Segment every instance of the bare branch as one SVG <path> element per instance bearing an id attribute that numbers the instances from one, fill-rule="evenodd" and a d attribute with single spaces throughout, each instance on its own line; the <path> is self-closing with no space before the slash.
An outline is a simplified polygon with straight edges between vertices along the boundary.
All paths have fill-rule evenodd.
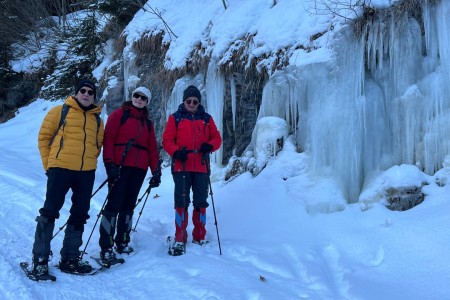
<path id="1" fill-rule="evenodd" d="M 167 32 L 169 35 L 170 39 L 172 39 L 172 36 L 176 38 L 178 38 L 178 37 L 173 31 L 168 24 L 164 19 L 162 16 L 162 13 L 156 8 L 151 7 L 148 3 L 148 2 L 145 3 L 144 4 L 142 0 L 134 0 L 134 2 L 146 12 L 148 12 L 157 16 L 163 23 L 165 28 L 166 28 Z M 146 5 L 148 8 L 148 9 L 145 7 Z"/>
<path id="2" fill-rule="evenodd" d="M 337 16 L 346 20 L 359 18 L 361 15 L 364 7 L 370 6 L 371 0 L 310 0 L 312 13 L 319 15 L 326 15 L 331 13 L 336 16 Z"/>

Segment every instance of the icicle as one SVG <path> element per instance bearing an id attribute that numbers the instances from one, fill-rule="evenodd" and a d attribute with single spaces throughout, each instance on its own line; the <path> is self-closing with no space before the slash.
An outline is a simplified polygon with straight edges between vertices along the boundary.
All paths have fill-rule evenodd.
<path id="1" fill-rule="evenodd" d="M 438 58 L 438 41 L 436 24 L 435 19 L 435 7 L 428 3 L 424 3 L 423 8 L 423 12 L 422 16 L 423 18 L 424 28 L 425 48 L 427 56 L 427 60 L 429 60 L 432 65 L 427 68 L 426 66 L 425 69 L 430 72 L 433 71 L 436 66 Z"/>
<path id="2" fill-rule="evenodd" d="M 430 49 L 431 60 L 439 64 L 433 73 L 429 74 L 420 82 L 419 87 L 423 94 L 424 103 L 423 108 L 424 113 L 422 123 L 423 137 L 422 148 L 419 153 L 423 169 L 429 174 L 433 173 L 441 167 L 445 157 L 449 154 L 450 150 L 450 97 L 449 99 L 450 89 L 448 83 L 450 80 L 450 57 L 449 53 L 450 49 L 450 22 L 448 18 L 450 14 L 450 3 L 447 1 L 442 1 L 435 7 L 428 4 L 426 12 L 426 24 L 430 37 L 427 45 Z M 436 33 L 432 32 L 433 28 L 437 29 Z"/>
<path id="3" fill-rule="evenodd" d="M 231 103 L 232 113 L 233 131 L 237 130 L 236 129 L 236 121 L 235 123 L 236 115 L 236 88 L 235 81 L 233 76 L 232 75 L 230 80 L 231 92 Z"/>
<path id="4" fill-rule="evenodd" d="M 212 116 L 216 124 L 223 137 L 223 116 L 224 104 L 225 84 L 225 80 L 224 75 L 220 73 L 219 69 L 214 61 L 211 61 L 209 64 L 206 77 L 206 98 L 204 104 L 208 113 Z M 220 166 L 222 165 L 223 146 L 216 151 L 212 154 L 211 161 L 215 163 Z"/>
<path id="5" fill-rule="evenodd" d="M 444 68 L 445 75 L 446 73 L 448 78 L 450 78 L 450 52 L 449 54 L 450 48 L 450 22 L 449 18 L 450 14 L 450 1 L 441 1 L 435 11 L 437 16 L 435 17 L 436 23 L 436 27 L 438 28 L 437 33 L 439 44 L 439 52 L 440 62 Z M 448 85 L 449 80 L 446 84 Z"/>
<path id="6" fill-rule="evenodd" d="M 349 29 L 343 31 L 336 44 L 334 51 L 336 55 L 336 60 L 333 64 L 331 71 L 327 64 L 319 64 L 304 66 L 302 72 L 307 81 L 305 94 L 307 101 L 306 105 L 299 102 L 297 106 L 300 112 L 307 111 L 306 123 L 300 123 L 299 131 L 306 131 L 305 150 L 310 155 L 312 172 L 319 175 L 332 176 L 340 182 L 343 193 L 350 202 L 358 201 L 359 192 L 362 186 L 362 153 L 363 147 L 362 93 L 364 73 L 364 48 L 362 42 L 354 40 L 353 32 Z M 300 113 L 300 120 L 304 119 Z"/>
<path id="7" fill-rule="evenodd" d="M 140 80 L 138 76 L 137 77 L 138 69 L 135 64 L 135 62 L 137 57 L 135 53 L 133 51 L 131 47 L 126 47 L 123 52 L 124 77 L 125 78 L 124 83 L 124 95 L 126 99 L 130 96 L 131 91 L 136 87 Z"/>

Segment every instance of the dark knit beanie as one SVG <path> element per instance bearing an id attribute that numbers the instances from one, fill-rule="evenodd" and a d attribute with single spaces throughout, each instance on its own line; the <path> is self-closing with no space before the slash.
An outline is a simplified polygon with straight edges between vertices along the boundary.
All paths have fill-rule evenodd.
<path id="1" fill-rule="evenodd" d="M 86 87 L 87 87 L 93 90 L 94 92 L 94 98 L 96 98 L 96 90 L 95 83 L 90 80 L 86 79 L 83 79 L 78 82 L 78 83 L 75 90 L 75 96 L 78 93 L 81 88 Z"/>
<path id="2" fill-rule="evenodd" d="M 197 97 L 199 102 L 201 102 L 201 94 L 198 88 L 192 85 L 190 85 L 184 90 L 183 95 L 183 103 L 187 98 L 192 97 Z"/>

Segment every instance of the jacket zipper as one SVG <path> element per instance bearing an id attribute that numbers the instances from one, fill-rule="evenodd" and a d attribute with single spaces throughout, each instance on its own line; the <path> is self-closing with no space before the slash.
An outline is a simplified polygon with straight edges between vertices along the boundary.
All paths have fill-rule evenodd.
<path id="1" fill-rule="evenodd" d="M 83 130 L 84 134 L 83 149 L 81 160 L 81 164 L 80 171 L 82 171 L 84 164 L 84 157 L 86 150 L 86 137 L 87 139 L 86 130 L 86 122 L 87 124 L 86 112 L 84 112 L 84 119 Z"/>

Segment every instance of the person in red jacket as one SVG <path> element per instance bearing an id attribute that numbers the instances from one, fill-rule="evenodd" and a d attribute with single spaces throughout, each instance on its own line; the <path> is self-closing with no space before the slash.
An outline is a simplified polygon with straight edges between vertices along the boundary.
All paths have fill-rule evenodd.
<path id="1" fill-rule="evenodd" d="M 133 91 L 131 101 L 124 102 L 122 107 L 112 112 L 107 121 L 105 128 L 103 159 L 108 178 L 110 191 L 108 199 L 102 214 L 99 243 L 101 249 L 100 256 L 103 264 L 109 265 L 116 259 L 113 246 L 118 253 L 129 253 L 134 250 L 129 246 L 133 212 L 138 196 L 149 166 L 152 172 L 150 183 L 151 188 L 159 186 L 161 179 L 161 171 L 158 166 L 159 157 L 156 138 L 153 124 L 148 118 L 149 114 L 146 106 L 151 98 L 151 93 L 146 87 L 138 87 Z"/>
<path id="2" fill-rule="evenodd" d="M 175 208 L 175 241 L 170 250 L 172 255 L 184 255 L 187 240 L 188 210 L 190 202 L 190 191 L 192 187 L 193 199 L 193 209 L 192 220 L 194 227 L 192 234 L 192 242 L 201 245 L 207 242 L 205 238 L 206 209 L 209 205 L 207 201 L 208 193 L 209 176 L 206 164 L 209 164 L 209 154 L 221 147 L 222 139 L 213 119 L 205 110 L 201 103 L 201 94 L 197 87 L 190 85 L 183 93 L 183 101 L 176 112 L 169 116 L 162 138 L 163 149 L 172 157 L 172 173 L 175 186 L 174 196 Z"/>

